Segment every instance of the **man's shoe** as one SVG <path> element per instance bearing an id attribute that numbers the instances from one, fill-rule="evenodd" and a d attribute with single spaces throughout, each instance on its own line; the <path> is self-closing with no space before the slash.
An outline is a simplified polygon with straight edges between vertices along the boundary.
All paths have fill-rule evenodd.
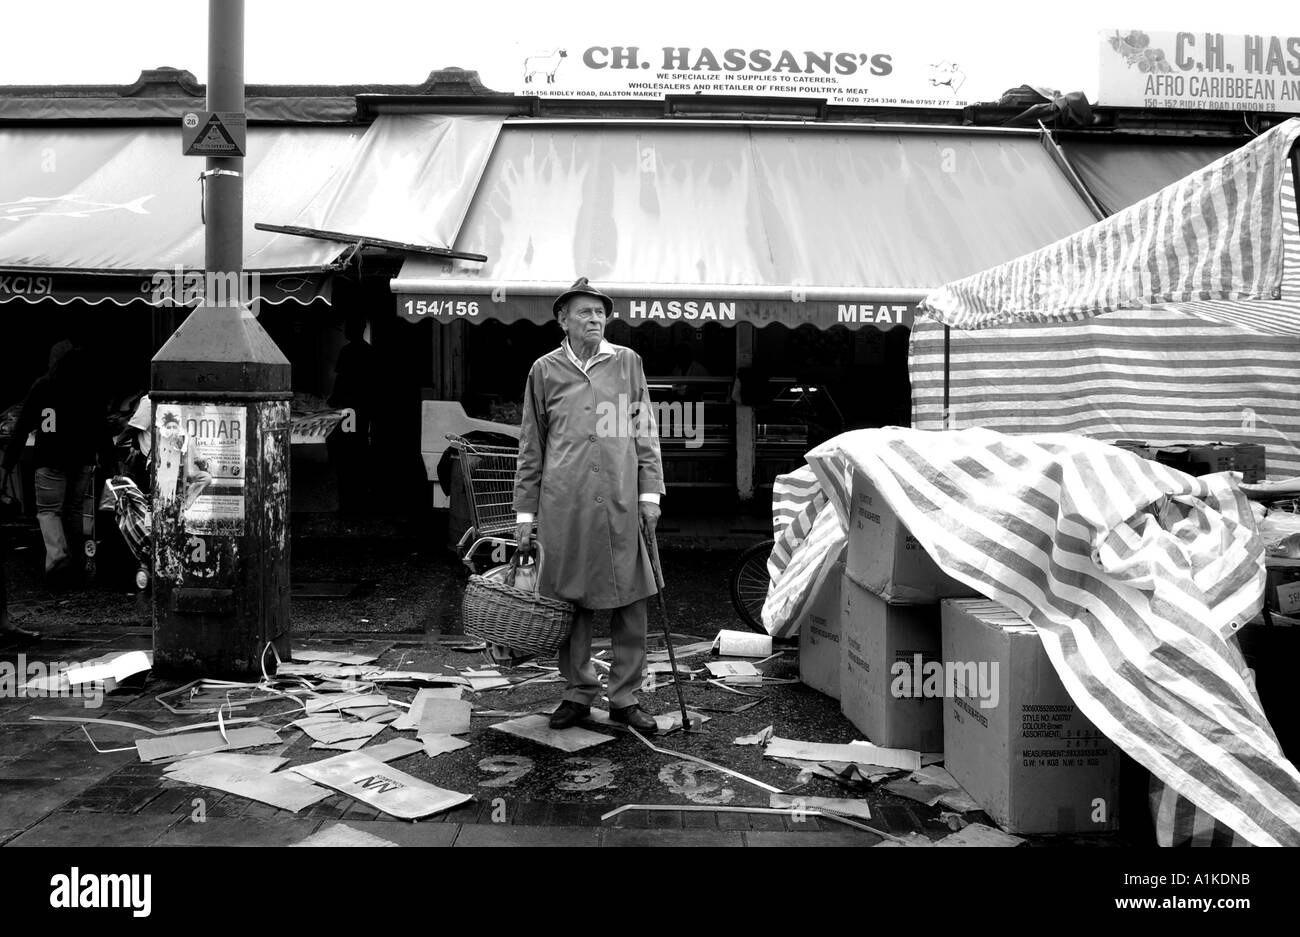
<path id="1" fill-rule="evenodd" d="M 561 702 L 559 706 L 550 716 L 549 725 L 551 729 L 560 730 L 571 727 L 586 717 L 590 714 L 590 706 L 566 700 Z"/>
<path id="2" fill-rule="evenodd" d="M 653 734 L 657 731 L 657 724 L 654 719 L 637 705 L 618 708 L 611 708 L 610 715 L 610 721 L 628 726 L 644 733 Z"/>

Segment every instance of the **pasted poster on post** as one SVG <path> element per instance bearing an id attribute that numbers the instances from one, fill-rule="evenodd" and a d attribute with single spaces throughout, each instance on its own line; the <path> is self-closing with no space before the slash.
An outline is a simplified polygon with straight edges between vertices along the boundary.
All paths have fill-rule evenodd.
<path id="1" fill-rule="evenodd" d="M 245 450 L 246 408 L 242 406 L 163 404 L 156 409 L 158 494 L 164 510 L 172 509 L 179 499 L 183 528 L 188 533 L 239 535 L 243 533 L 245 509 Z"/>

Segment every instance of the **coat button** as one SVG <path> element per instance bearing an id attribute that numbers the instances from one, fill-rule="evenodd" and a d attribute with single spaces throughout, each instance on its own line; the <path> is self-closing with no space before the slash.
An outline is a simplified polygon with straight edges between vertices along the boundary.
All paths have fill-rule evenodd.
<path id="1" fill-rule="evenodd" d="M 599 473 L 599 465 L 592 463 L 589 469 L 594 473 Z"/>
<path id="2" fill-rule="evenodd" d="M 594 442 L 598 441 L 597 440 L 597 436 L 593 434 L 592 434 L 590 435 L 589 436 L 589 441 Z"/>
<path id="3" fill-rule="evenodd" d="M 598 496 L 594 499 L 596 503 L 602 503 L 605 501 L 604 500 L 602 496 Z"/>

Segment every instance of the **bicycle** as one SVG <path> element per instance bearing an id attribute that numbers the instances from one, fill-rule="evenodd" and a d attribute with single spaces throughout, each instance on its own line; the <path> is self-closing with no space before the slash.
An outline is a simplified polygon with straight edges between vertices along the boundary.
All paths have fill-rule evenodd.
<path id="1" fill-rule="evenodd" d="M 729 573 L 729 590 L 733 606 L 743 622 L 753 631 L 766 635 L 767 631 L 762 622 L 762 609 L 771 586 L 771 579 L 768 569 L 768 561 L 776 540 L 769 539 L 747 547 Z"/>

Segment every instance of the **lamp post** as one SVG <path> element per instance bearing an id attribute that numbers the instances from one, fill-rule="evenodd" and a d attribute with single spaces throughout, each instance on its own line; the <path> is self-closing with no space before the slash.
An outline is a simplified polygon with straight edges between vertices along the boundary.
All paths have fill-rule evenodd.
<path id="1" fill-rule="evenodd" d="M 154 417 L 152 618 L 155 668 L 219 677 L 255 674 L 268 641 L 284 656 L 289 654 L 288 504 L 290 364 L 255 318 L 249 304 L 255 295 L 243 270 L 243 153 L 207 158 L 204 174 L 205 266 L 203 301 L 152 359 L 150 390 Z M 209 0 L 207 111 L 242 127 L 244 108 L 244 0 Z"/>

